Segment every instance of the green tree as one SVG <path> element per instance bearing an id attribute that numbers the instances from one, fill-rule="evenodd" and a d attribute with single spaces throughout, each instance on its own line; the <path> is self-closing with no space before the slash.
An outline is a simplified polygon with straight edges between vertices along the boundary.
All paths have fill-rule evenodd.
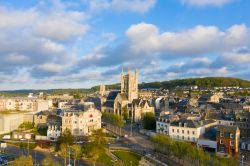
<path id="1" fill-rule="evenodd" d="M 64 159 L 64 165 L 66 166 L 67 164 L 68 151 L 69 145 L 65 144 L 61 144 L 60 147 L 60 154 Z"/>
<path id="2" fill-rule="evenodd" d="M 23 165 L 28 166 L 33 166 L 32 156 L 30 155 L 28 156 L 21 156 L 16 159 L 11 163 L 10 162 L 10 166 L 25 166 Z"/>
<path id="3" fill-rule="evenodd" d="M 84 151 L 85 157 L 86 157 L 92 161 L 93 161 L 94 166 L 95 166 L 96 162 L 97 159 L 104 153 L 105 153 L 106 144 L 107 142 L 105 138 L 105 134 L 102 129 L 98 129 L 93 131 L 91 136 L 88 137 L 89 142 L 86 146 L 85 144 Z"/>
<path id="4" fill-rule="evenodd" d="M 120 126 L 121 128 L 124 124 L 124 120 L 123 117 L 115 114 L 109 113 L 103 113 L 102 115 L 102 119 L 103 121 L 111 124 Z"/>
<path id="5" fill-rule="evenodd" d="M 77 160 L 81 159 L 82 155 L 81 146 L 79 145 L 73 145 L 72 148 L 73 152 L 74 166 L 76 166 L 76 160 Z"/>
<path id="6" fill-rule="evenodd" d="M 149 113 L 145 113 L 143 116 L 142 121 L 143 128 L 149 130 L 155 130 L 156 124 L 156 120 L 154 114 L 150 112 L 147 112 Z"/>
<path id="7" fill-rule="evenodd" d="M 74 140 L 74 136 L 71 134 L 70 130 L 66 129 L 60 136 L 57 141 L 56 146 L 56 150 L 58 150 L 61 144 L 66 144 L 67 146 L 72 145 Z"/>

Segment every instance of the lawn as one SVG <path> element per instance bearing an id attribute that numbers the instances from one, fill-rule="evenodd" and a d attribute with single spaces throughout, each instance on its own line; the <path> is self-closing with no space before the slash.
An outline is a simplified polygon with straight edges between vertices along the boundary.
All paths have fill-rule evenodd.
<path id="1" fill-rule="evenodd" d="M 139 164 L 140 159 L 141 161 L 141 156 L 135 153 L 128 151 L 116 150 L 118 151 L 111 152 L 115 155 L 121 160 L 124 162 L 124 165 L 131 165 L 131 162 L 133 166 L 138 166 Z"/>
<path id="2" fill-rule="evenodd" d="M 97 163 L 99 163 L 106 166 L 112 166 L 115 164 L 111 161 L 113 160 L 106 154 L 104 154 L 98 158 Z"/>

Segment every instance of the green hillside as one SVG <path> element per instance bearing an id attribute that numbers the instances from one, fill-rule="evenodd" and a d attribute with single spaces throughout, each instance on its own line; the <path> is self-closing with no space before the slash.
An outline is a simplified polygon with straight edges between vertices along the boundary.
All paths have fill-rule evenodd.
<path id="1" fill-rule="evenodd" d="M 236 78 L 226 77 L 207 77 L 203 78 L 195 78 L 179 79 L 167 81 L 160 82 L 156 82 L 144 83 L 139 84 L 139 88 L 141 89 L 150 88 L 155 88 L 172 89 L 178 86 L 183 86 L 196 85 L 203 88 L 223 87 L 230 87 L 234 86 L 245 87 L 250 87 L 250 81 L 240 79 Z M 107 85 L 107 89 L 120 89 L 120 85 L 118 84 L 115 84 L 111 85 Z M 98 90 L 98 86 L 94 86 L 96 87 L 93 87 L 94 90 Z"/>
<path id="2" fill-rule="evenodd" d="M 177 86 L 183 86 L 196 85 L 200 87 L 206 88 L 219 87 L 230 87 L 234 86 L 245 87 L 250 87 L 250 81 L 240 79 L 236 78 L 224 77 L 206 77 L 204 78 L 195 78 L 179 79 L 167 81 L 159 82 L 143 83 L 138 86 L 141 88 L 160 88 L 169 89 L 174 88 Z"/>

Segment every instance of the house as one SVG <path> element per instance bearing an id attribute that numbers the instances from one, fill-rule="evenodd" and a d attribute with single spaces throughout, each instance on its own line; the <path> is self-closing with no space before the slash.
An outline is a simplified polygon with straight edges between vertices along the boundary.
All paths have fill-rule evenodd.
<path id="1" fill-rule="evenodd" d="M 239 148 L 240 150 L 240 160 L 243 160 L 244 164 L 247 163 L 248 163 L 249 166 L 250 164 L 250 139 L 242 139 L 240 142 Z"/>
<path id="2" fill-rule="evenodd" d="M 57 140 L 58 138 L 61 134 L 61 124 L 59 123 L 52 123 L 52 122 L 48 124 L 47 136 L 48 140 Z"/>
<path id="3" fill-rule="evenodd" d="M 62 118 L 62 132 L 66 131 L 64 130 L 68 130 L 75 136 L 83 136 L 90 135 L 93 130 L 100 129 L 101 127 L 101 113 L 99 110 L 95 109 L 94 103 L 89 102 L 84 104 L 86 105 L 81 107 L 73 107 L 66 110 L 65 109 Z"/>
<path id="4" fill-rule="evenodd" d="M 239 143 L 240 135 L 240 131 L 238 127 L 234 126 L 232 126 L 218 125 L 217 128 L 216 140 L 217 142 L 217 150 L 219 153 L 228 154 L 232 156 L 238 153 L 239 149 L 238 147 Z"/>
<path id="5" fill-rule="evenodd" d="M 156 122 L 156 131 L 157 133 L 162 134 L 169 135 L 169 131 L 170 123 L 174 121 L 178 121 L 179 119 L 180 118 L 176 115 L 164 115 L 160 117 L 159 117 Z"/>
<path id="6" fill-rule="evenodd" d="M 193 120 L 181 119 L 181 120 L 170 123 L 169 130 L 169 135 L 171 138 L 183 141 L 191 142 L 196 143 L 201 135 L 205 133 L 205 129 L 209 127 L 211 127 L 217 125 L 217 122 L 212 120 L 199 121 Z"/>
<path id="7" fill-rule="evenodd" d="M 144 114 L 147 113 L 153 113 L 154 115 L 154 108 L 150 103 L 148 100 L 140 99 L 134 99 L 132 103 L 132 107 L 129 112 L 130 116 L 128 117 L 132 117 L 133 121 L 136 122 L 140 121 Z"/>

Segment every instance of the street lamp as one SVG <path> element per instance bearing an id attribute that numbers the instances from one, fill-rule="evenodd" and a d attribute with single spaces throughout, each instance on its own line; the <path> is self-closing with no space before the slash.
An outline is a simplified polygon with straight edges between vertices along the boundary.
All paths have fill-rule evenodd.
<path id="1" fill-rule="evenodd" d="M 70 159 L 70 146 L 68 147 L 69 151 L 69 162 L 68 166 L 71 166 Z"/>
<path id="2" fill-rule="evenodd" d="M 245 156 L 243 155 L 242 154 L 241 161 L 241 166 L 245 165 L 244 164 L 244 160 Z"/>

